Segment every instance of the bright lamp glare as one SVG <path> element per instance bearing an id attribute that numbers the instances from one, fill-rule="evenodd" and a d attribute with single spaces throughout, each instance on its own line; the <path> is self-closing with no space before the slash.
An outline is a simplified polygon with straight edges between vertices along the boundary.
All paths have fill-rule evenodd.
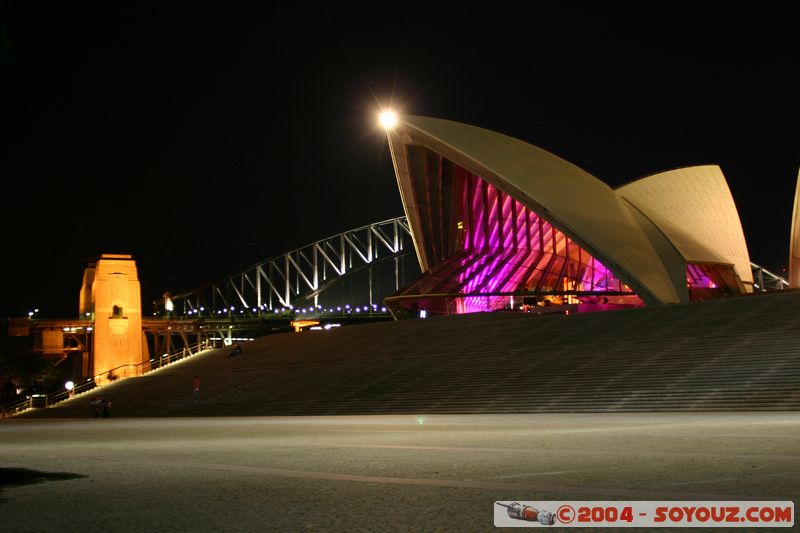
<path id="1" fill-rule="evenodd" d="M 380 114 L 379 121 L 382 127 L 386 129 L 390 129 L 396 126 L 398 122 L 398 118 L 396 113 L 387 110 Z"/>

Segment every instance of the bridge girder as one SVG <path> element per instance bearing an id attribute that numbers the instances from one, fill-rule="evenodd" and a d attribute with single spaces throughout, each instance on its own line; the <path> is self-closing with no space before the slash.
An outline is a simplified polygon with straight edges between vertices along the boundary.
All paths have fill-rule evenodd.
<path id="1" fill-rule="evenodd" d="M 267 259 L 205 287 L 170 297 L 174 305 L 183 307 L 183 312 L 188 315 L 204 314 L 213 317 L 236 316 L 255 317 L 281 309 L 292 309 L 300 304 L 317 306 L 321 294 L 340 279 L 390 259 L 396 260 L 413 249 L 411 230 L 405 217 L 397 217 L 343 232 L 311 243 L 283 254 Z M 400 276 L 395 275 L 395 290 L 400 289 Z"/>

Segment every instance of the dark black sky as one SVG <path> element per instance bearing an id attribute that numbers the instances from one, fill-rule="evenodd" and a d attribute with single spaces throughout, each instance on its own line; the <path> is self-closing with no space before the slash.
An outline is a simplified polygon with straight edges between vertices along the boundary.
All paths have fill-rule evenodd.
<path id="1" fill-rule="evenodd" d="M 296 11 L 148 7 L 54 8 L 28 2 L 1 4 L 2 60 L 0 67 L 3 275 L 2 316 L 18 316 L 37 306 L 45 316 L 74 316 L 84 266 L 104 252 L 133 253 L 138 263 L 145 307 L 165 290 L 181 291 L 218 278 L 266 258 L 340 231 L 403 214 L 384 138 L 373 124 L 378 105 L 391 103 L 406 113 L 441 117 L 499 131 L 551 150 L 613 186 L 669 168 L 695 164 L 720 163 L 739 209 L 753 260 L 777 272 L 786 266 L 793 194 L 800 156 L 796 81 L 799 56 L 793 16 L 784 4 L 742 8 L 723 7 L 558 8 L 540 4 L 524 10 L 499 7 L 465 10 L 463 3 L 435 9 L 430 5 L 394 4 L 391 13 L 372 8 L 338 7 L 320 12 L 299 4 Z"/>

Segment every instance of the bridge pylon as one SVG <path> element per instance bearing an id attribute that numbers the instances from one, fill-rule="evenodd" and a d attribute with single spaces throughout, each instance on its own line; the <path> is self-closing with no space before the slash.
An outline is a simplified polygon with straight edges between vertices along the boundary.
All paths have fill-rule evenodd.
<path id="1" fill-rule="evenodd" d="M 82 316 L 90 315 L 94 321 L 92 360 L 92 375 L 103 375 L 112 370 L 119 369 L 110 379 L 138 373 L 142 363 L 148 361 L 147 345 L 143 338 L 140 285 L 136 265 L 131 255 L 125 254 L 102 254 L 97 262 L 88 266 L 85 271 L 80 296 L 79 311 Z"/>

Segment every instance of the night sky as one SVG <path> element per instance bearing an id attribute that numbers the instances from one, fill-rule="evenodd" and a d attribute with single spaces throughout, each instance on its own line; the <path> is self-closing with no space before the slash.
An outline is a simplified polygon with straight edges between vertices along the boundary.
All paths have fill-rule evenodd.
<path id="1" fill-rule="evenodd" d="M 525 11 L 497 6 L 479 9 L 395 3 L 392 11 L 340 6 L 323 11 L 301 6 L 296 11 L 175 9 L 135 3 L 131 7 L 55 8 L 29 2 L 4 2 L 0 14 L 0 58 L 3 290 L 0 316 L 24 316 L 36 306 L 44 317 L 76 316 L 83 268 L 102 253 L 133 253 L 140 271 L 144 312 L 164 290 L 188 290 L 304 244 L 352 228 L 403 214 L 385 138 L 376 127 L 375 112 L 390 104 L 402 112 L 450 119 L 505 133 L 554 152 L 614 187 L 648 174 L 691 164 L 719 164 L 727 177 L 742 220 L 752 260 L 778 273 L 786 267 L 793 195 L 800 159 L 797 94 L 798 44 L 789 4 L 713 9 L 709 7 L 557 8 L 534 4 Z"/>

